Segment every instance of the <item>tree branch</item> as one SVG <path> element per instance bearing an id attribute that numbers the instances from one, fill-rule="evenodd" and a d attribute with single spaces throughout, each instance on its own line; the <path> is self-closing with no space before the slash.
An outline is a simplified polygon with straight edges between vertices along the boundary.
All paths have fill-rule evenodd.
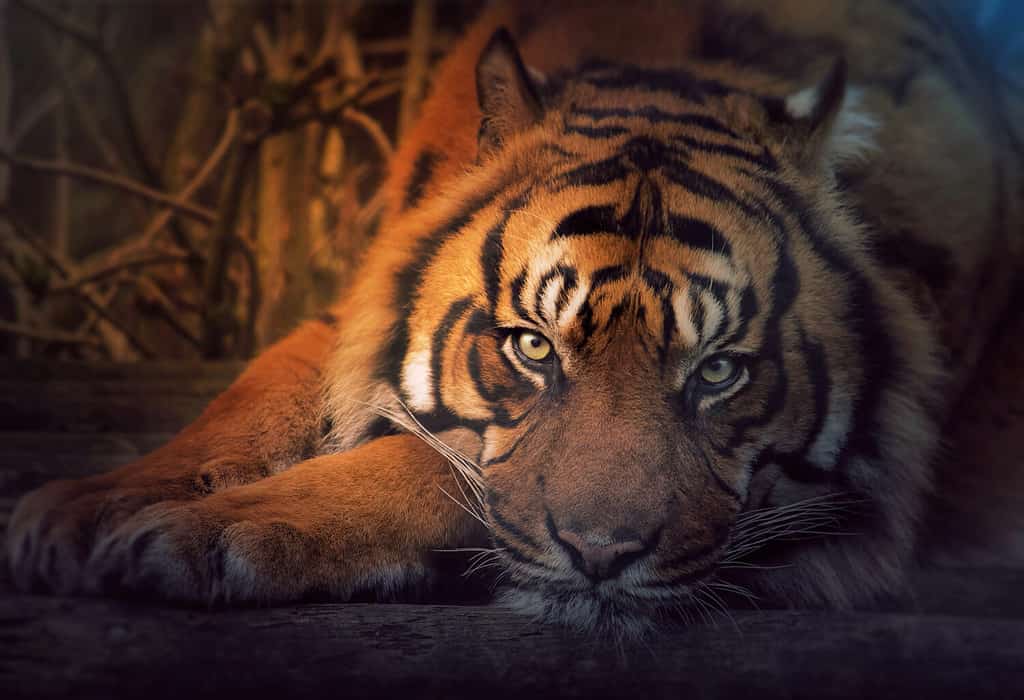
<path id="1" fill-rule="evenodd" d="M 434 0 L 416 0 L 413 10 L 405 79 L 399 114 L 398 133 L 399 138 L 408 130 L 418 110 L 425 86 L 430 65 L 431 41 L 435 16 Z"/>
<path id="2" fill-rule="evenodd" d="M 385 163 L 389 163 L 393 154 L 394 148 L 386 133 L 377 121 L 364 112 L 354 107 L 349 107 L 341 111 L 341 118 L 358 126 L 367 134 L 374 143 Z"/>
<path id="3" fill-rule="evenodd" d="M 94 56 L 110 80 L 118 110 L 121 114 L 128 139 L 130 149 L 146 181 L 153 186 L 159 186 L 160 179 L 146 152 L 128 92 L 112 54 L 107 48 L 101 36 L 75 22 L 69 18 L 40 5 L 33 0 L 13 0 L 14 3 L 38 19 L 50 28 L 73 39 Z"/>
<path id="4" fill-rule="evenodd" d="M 190 180 L 177 194 L 177 200 L 182 201 L 189 200 L 201 186 L 203 186 L 222 161 L 237 137 L 239 127 L 238 110 L 231 110 L 228 114 L 224 129 L 218 142 L 207 158 Z M 101 265 L 116 261 L 126 255 L 143 253 L 152 243 L 154 237 L 169 221 L 175 212 L 174 208 L 169 207 L 161 210 L 154 216 L 138 236 L 104 255 Z"/>
<path id="5" fill-rule="evenodd" d="M 89 345 L 97 348 L 103 346 L 97 339 L 90 336 L 29 327 L 23 325 L 0 320 L 0 333 L 4 333 L 46 342 L 80 345 Z"/>
<path id="6" fill-rule="evenodd" d="M 149 267 L 176 264 L 183 264 L 189 261 L 189 256 L 180 254 L 168 254 L 115 263 L 52 288 L 48 290 L 50 294 L 58 294 L 77 293 L 80 288 L 86 285 L 94 283 L 121 272 L 136 270 Z"/>
<path id="7" fill-rule="evenodd" d="M 74 163 L 17 157 L 5 149 L 0 149 L 0 160 L 7 162 L 13 167 L 37 172 L 71 176 L 78 179 L 108 186 L 147 200 L 164 205 L 203 223 L 212 224 L 216 222 L 216 212 L 186 201 L 179 197 L 172 196 L 127 178 L 112 174 L 108 172 Z"/>
<path id="8" fill-rule="evenodd" d="M 71 275 L 65 264 L 55 258 L 42 247 L 37 236 L 33 235 L 19 218 L 5 205 L 0 205 L 0 217 L 6 218 L 10 224 L 10 228 L 18 238 L 28 245 L 64 279 L 69 279 Z M 135 349 L 139 354 L 148 359 L 155 357 L 155 353 L 139 338 L 124 326 L 97 300 L 96 296 L 85 290 L 76 290 L 76 295 L 91 309 L 126 339 Z"/>

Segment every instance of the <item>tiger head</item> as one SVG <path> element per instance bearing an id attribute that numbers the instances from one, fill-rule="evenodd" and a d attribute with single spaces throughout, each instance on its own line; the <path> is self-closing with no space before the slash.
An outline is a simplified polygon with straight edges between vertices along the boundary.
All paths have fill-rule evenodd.
<path id="1" fill-rule="evenodd" d="M 815 535 L 785 544 L 787 570 L 752 569 L 742 585 L 803 602 L 845 603 L 897 577 L 927 480 L 927 448 L 934 428 L 924 408 L 933 365 L 924 324 L 874 267 L 836 183 L 835 168 L 865 148 L 870 121 L 852 107 L 842 61 L 817 85 L 781 98 L 721 66 L 695 63 L 688 72 L 589 62 L 563 74 L 542 76 L 525 67 L 508 33 L 499 30 L 480 57 L 476 81 L 481 118 L 478 164 L 416 220 L 434 226 L 399 277 L 399 295 L 408 310 L 393 334 L 394 382 L 419 424 L 439 435 L 457 426 L 478 435 L 477 453 L 469 456 L 496 551 L 512 576 L 512 602 L 577 626 L 643 626 L 657 611 L 676 607 L 741 570 L 746 557 L 793 535 Z M 861 537 L 829 536 L 828 527 L 855 529 Z"/>

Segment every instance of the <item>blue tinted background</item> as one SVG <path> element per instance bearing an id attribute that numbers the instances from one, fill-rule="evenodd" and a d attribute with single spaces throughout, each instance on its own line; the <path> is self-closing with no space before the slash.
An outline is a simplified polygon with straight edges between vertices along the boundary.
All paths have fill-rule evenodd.
<path id="1" fill-rule="evenodd" d="M 986 48 L 1003 75 L 1019 89 L 1024 89 L 1024 0 L 961 0 L 963 9 L 981 30 Z"/>

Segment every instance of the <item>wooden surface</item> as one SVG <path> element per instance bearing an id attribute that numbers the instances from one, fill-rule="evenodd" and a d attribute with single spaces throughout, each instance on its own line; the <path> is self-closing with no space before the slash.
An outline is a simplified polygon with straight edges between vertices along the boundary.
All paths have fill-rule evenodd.
<path id="1" fill-rule="evenodd" d="M 528 697 L 753 697 L 810 698 L 904 697 L 915 692 L 925 697 L 1024 698 L 1024 572 L 1009 570 L 931 570 L 917 574 L 914 596 L 869 612 L 739 611 L 650 640 L 646 645 L 623 649 L 531 622 L 494 606 L 453 606 L 389 604 L 318 604 L 265 609 L 197 610 L 112 600 L 51 598 L 16 594 L 6 580 L 6 561 L 0 561 L 0 697 L 149 698 L 231 697 L 243 690 L 257 697 Z M 55 476 L 84 475 L 124 463 L 167 439 L 237 373 L 239 366 L 148 365 L 141 367 L 54 365 L 38 362 L 0 365 L 0 523 L 5 522 L 17 496 Z"/>

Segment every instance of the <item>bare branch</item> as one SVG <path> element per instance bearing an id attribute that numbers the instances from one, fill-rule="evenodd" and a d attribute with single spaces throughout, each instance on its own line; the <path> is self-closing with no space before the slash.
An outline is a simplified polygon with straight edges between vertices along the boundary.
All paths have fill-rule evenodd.
<path id="1" fill-rule="evenodd" d="M 201 348 L 205 357 L 220 357 L 223 353 L 223 307 L 225 300 L 225 274 L 233 238 L 237 235 L 235 229 L 242 203 L 246 179 L 251 164 L 258 154 L 255 145 L 236 142 L 231 158 L 227 164 L 221 187 L 218 209 L 219 218 L 209 237 L 209 250 L 205 271 L 203 290 L 202 328 Z"/>
<path id="2" fill-rule="evenodd" d="M 75 293 L 83 286 L 94 283 L 121 272 L 137 270 L 157 266 L 187 263 L 190 259 L 189 255 L 177 254 L 168 254 L 115 263 L 75 279 L 49 289 L 50 294 L 60 294 Z"/>
<path id="3" fill-rule="evenodd" d="M 20 240 L 28 245 L 65 280 L 69 278 L 70 274 L 66 265 L 52 256 L 41 244 L 39 237 L 30 232 L 24 223 L 6 205 L 0 205 L 0 215 L 8 220 L 10 229 Z M 97 296 L 85 290 L 79 290 L 75 293 L 85 304 L 119 333 L 130 343 L 139 354 L 146 358 L 152 358 L 156 355 L 142 340 L 129 330 L 104 307 Z"/>
<path id="4" fill-rule="evenodd" d="M 400 138 L 409 128 L 417 112 L 425 87 L 430 64 L 430 53 L 435 11 L 434 0 L 416 0 L 413 9 L 409 51 L 406 66 L 405 84 L 403 89 L 399 117 L 398 134 Z"/>
<path id="5" fill-rule="evenodd" d="M 102 132 L 95 114 L 91 107 L 83 98 L 75 84 L 76 79 L 81 80 L 91 76 L 81 70 L 78 75 L 73 75 L 59 48 L 52 43 L 48 47 L 51 61 L 54 65 L 57 78 L 61 85 L 61 89 L 76 115 L 79 122 L 92 141 L 103 158 L 107 167 L 113 170 L 124 170 L 124 165 L 114 146 Z M 12 144 L 8 147 L 16 151 L 18 144 Z"/>
<path id="6" fill-rule="evenodd" d="M 191 199 L 199 188 L 203 186 L 222 161 L 237 137 L 239 127 L 238 110 L 231 110 L 228 114 L 224 129 L 218 142 L 207 158 L 190 180 L 177 194 L 177 200 L 184 201 Z M 168 222 L 175 212 L 174 208 L 169 207 L 161 210 L 154 216 L 138 236 L 133 237 L 130 241 L 106 253 L 101 264 L 108 264 L 131 254 L 140 254 L 152 245 L 154 237 Z"/>
<path id="7" fill-rule="evenodd" d="M 340 112 L 343 119 L 358 126 L 371 138 L 385 162 L 389 162 L 393 154 L 394 148 L 389 138 L 377 121 L 364 112 L 354 107 L 349 107 Z"/>
<path id="8" fill-rule="evenodd" d="M 38 172 L 71 176 L 78 179 L 112 187 L 136 196 L 174 209 L 185 215 L 207 224 L 213 224 L 216 220 L 216 212 L 162 192 L 127 178 L 112 174 L 105 171 L 74 163 L 17 157 L 5 149 L 0 149 L 0 159 L 17 168 Z"/>
<path id="9" fill-rule="evenodd" d="M 201 345 L 200 341 L 178 318 L 173 303 L 153 280 L 141 276 L 137 281 L 139 289 L 148 296 L 150 301 L 155 302 L 155 314 L 181 337 L 196 349 L 200 349 Z"/>
<path id="10" fill-rule="evenodd" d="M 92 336 L 31 327 L 0 320 L 0 333 L 8 334 L 47 342 L 78 345 L 87 345 L 95 347 L 103 346 L 97 339 Z"/>
<path id="11" fill-rule="evenodd" d="M 122 117 L 130 149 L 146 181 L 153 186 L 160 185 L 160 179 L 146 152 L 128 92 L 114 58 L 100 35 L 84 27 L 66 16 L 38 4 L 33 0 L 13 0 L 13 2 L 37 18 L 53 30 L 74 39 L 86 50 L 94 56 L 108 77 L 112 87 L 116 104 Z"/>
<path id="12" fill-rule="evenodd" d="M 5 144 L 8 148 L 17 149 L 22 140 L 27 136 L 38 123 L 60 105 L 61 98 L 57 90 L 48 90 L 37 98 L 22 114 L 12 129 L 9 141 Z"/>
<path id="13" fill-rule="evenodd" d="M 256 256 L 252 248 L 244 239 L 236 235 L 233 239 L 233 243 L 245 262 L 249 277 L 246 319 L 239 342 L 238 355 L 246 358 L 252 355 L 255 348 L 256 328 L 261 301 L 261 288 L 259 268 Z"/>

